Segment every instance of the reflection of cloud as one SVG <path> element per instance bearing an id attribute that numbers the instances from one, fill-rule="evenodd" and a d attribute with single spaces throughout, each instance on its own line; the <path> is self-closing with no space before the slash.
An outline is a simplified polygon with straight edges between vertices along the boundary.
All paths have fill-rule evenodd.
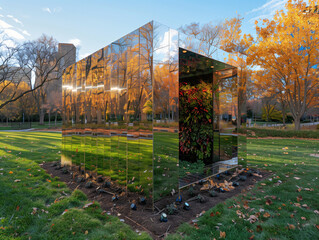
<path id="1" fill-rule="evenodd" d="M 81 45 L 81 40 L 77 38 L 72 39 L 68 40 L 68 43 L 72 43 L 75 47 L 77 47 Z"/>
<path id="2" fill-rule="evenodd" d="M 261 6 L 252 10 L 251 11 L 246 13 L 246 15 L 250 15 L 252 16 L 249 21 L 251 23 L 252 23 L 256 20 L 263 19 L 271 19 L 277 11 L 284 9 L 285 4 L 289 1 L 287 0 L 267 0 L 267 2 Z"/>
<path id="3" fill-rule="evenodd" d="M 22 27 L 23 25 L 23 23 L 19 20 L 13 16 L 11 15 L 7 15 L 8 18 L 10 18 L 15 22 L 21 25 Z"/>
<path id="4" fill-rule="evenodd" d="M 155 60 L 159 60 L 162 62 L 168 61 L 170 59 L 176 59 L 176 58 L 178 54 L 178 31 L 174 30 L 175 29 L 171 29 L 167 31 L 163 34 L 164 35 L 158 36 L 158 47 L 156 47 L 155 54 L 157 59 Z"/>

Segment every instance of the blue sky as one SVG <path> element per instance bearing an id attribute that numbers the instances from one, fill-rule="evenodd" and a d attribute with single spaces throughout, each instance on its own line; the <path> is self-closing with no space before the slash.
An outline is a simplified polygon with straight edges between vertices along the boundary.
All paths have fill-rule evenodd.
<path id="1" fill-rule="evenodd" d="M 92 53 L 128 33 L 150 21 L 154 20 L 176 29 L 183 25 L 195 22 L 203 23 L 212 22 L 221 22 L 226 18 L 230 18 L 234 17 L 238 14 L 244 17 L 243 31 L 247 33 L 253 33 L 254 27 L 254 20 L 260 18 L 269 18 L 274 14 L 275 10 L 282 9 L 287 0 L 168 0 L 125 0 L 121 1 L 107 0 L 53 0 L 49 1 L 45 0 L 0 0 L 0 31 L 4 32 L 17 41 L 22 41 L 36 39 L 44 33 L 54 37 L 60 42 L 71 42 L 78 46 L 80 59 L 87 55 Z"/>

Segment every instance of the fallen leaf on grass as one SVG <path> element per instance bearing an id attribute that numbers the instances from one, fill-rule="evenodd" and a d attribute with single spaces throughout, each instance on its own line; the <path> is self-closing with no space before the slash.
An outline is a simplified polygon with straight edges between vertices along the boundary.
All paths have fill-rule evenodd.
<path id="1" fill-rule="evenodd" d="M 250 215 L 249 219 L 248 219 L 250 223 L 253 223 L 257 221 L 258 219 L 258 217 L 254 215 Z"/>
<path id="2" fill-rule="evenodd" d="M 271 205 L 272 203 L 273 202 L 269 199 L 266 200 L 266 205 Z"/>
<path id="3" fill-rule="evenodd" d="M 262 215 L 266 218 L 269 218 L 271 215 L 267 212 L 264 214 Z"/>
<path id="4" fill-rule="evenodd" d="M 257 232 L 262 232 L 263 230 L 261 226 L 262 225 L 257 225 L 257 230 L 256 228 Z"/>
<path id="5" fill-rule="evenodd" d="M 314 210 L 314 213 L 319 214 L 319 211 L 318 210 Z"/>
<path id="6" fill-rule="evenodd" d="M 296 227 L 292 224 L 288 224 L 289 229 L 294 230 L 295 228 Z"/>
<path id="7" fill-rule="evenodd" d="M 17 206 L 16 209 L 16 211 L 19 211 L 20 207 L 21 206 Z"/>
<path id="8" fill-rule="evenodd" d="M 221 231 L 220 232 L 220 238 L 226 238 L 226 233 Z"/>
<path id="9" fill-rule="evenodd" d="M 294 218 L 294 214 L 291 214 L 290 217 L 293 218 Z"/>
<path id="10" fill-rule="evenodd" d="M 301 217 L 302 220 L 306 220 L 306 218 L 305 217 Z"/>
<path id="11" fill-rule="evenodd" d="M 249 240 L 253 240 L 255 236 L 256 235 L 252 235 L 249 239 Z"/>
<path id="12" fill-rule="evenodd" d="M 21 182 L 21 180 L 20 179 L 16 179 L 16 180 L 13 181 L 15 182 Z"/>
<path id="13" fill-rule="evenodd" d="M 294 177 L 294 179 L 299 180 L 302 178 L 296 177 Z"/>
<path id="14" fill-rule="evenodd" d="M 261 183 L 262 186 L 266 186 L 266 184 L 265 183 Z"/>
<path id="15" fill-rule="evenodd" d="M 299 202 L 303 199 L 302 196 L 298 196 L 297 198 L 297 202 Z"/>
<path id="16" fill-rule="evenodd" d="M 316 227 L 319 231 L 319 225 L 316 225 Z"/>
<path id="17" fill-rule="evenodd" d="M 88 230 L 86 230 L 84 234 L 87 235 L 88 234 Z"/>

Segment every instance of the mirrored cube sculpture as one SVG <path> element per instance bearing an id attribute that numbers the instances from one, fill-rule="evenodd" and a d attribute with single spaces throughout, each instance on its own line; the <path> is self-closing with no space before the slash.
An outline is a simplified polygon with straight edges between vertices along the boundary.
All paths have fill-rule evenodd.
<path id="1" fill-rule="evenodd" d="M 193 38 L 184 35 L 173 29 L 153 21 L 143 26 L 67 68 L 63 74 L 63 96 L 62 165 L 70 167 L 83 177 L 96 180 L 99 176 L 121 189 L 125 193 L 133 193 L 145 197 L 151 204 L 172 193 L 178 193 L 181 188 L 234 167 L 238 165 L 238 156 L 244 159 L 245 137 L 238 138 L 238 128 L 243 125 L 245 112 L 239 99 L 237 68 L 231 65 L 231 55 L 221 50 L 208 51 L 209 47 Z"/>

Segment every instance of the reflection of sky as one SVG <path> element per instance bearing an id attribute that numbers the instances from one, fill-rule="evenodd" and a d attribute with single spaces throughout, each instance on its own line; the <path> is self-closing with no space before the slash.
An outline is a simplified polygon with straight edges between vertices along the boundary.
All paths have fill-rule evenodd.
<path id="1" fill-rule="evenodd" d="M 160 32 L 156 33 L 157 29 L 155 28 L 154 30 L 155 34 L 154 34 L 156 39 L 154 39 L 154 48 L 154 61 L 155 63 L 162 62 L 166 62 L 170 59 L 177 59 L 178 55 L 178 31 L 177 31 L 173 29 L 168 29 L 168 30 L 164 32 Z"/>

